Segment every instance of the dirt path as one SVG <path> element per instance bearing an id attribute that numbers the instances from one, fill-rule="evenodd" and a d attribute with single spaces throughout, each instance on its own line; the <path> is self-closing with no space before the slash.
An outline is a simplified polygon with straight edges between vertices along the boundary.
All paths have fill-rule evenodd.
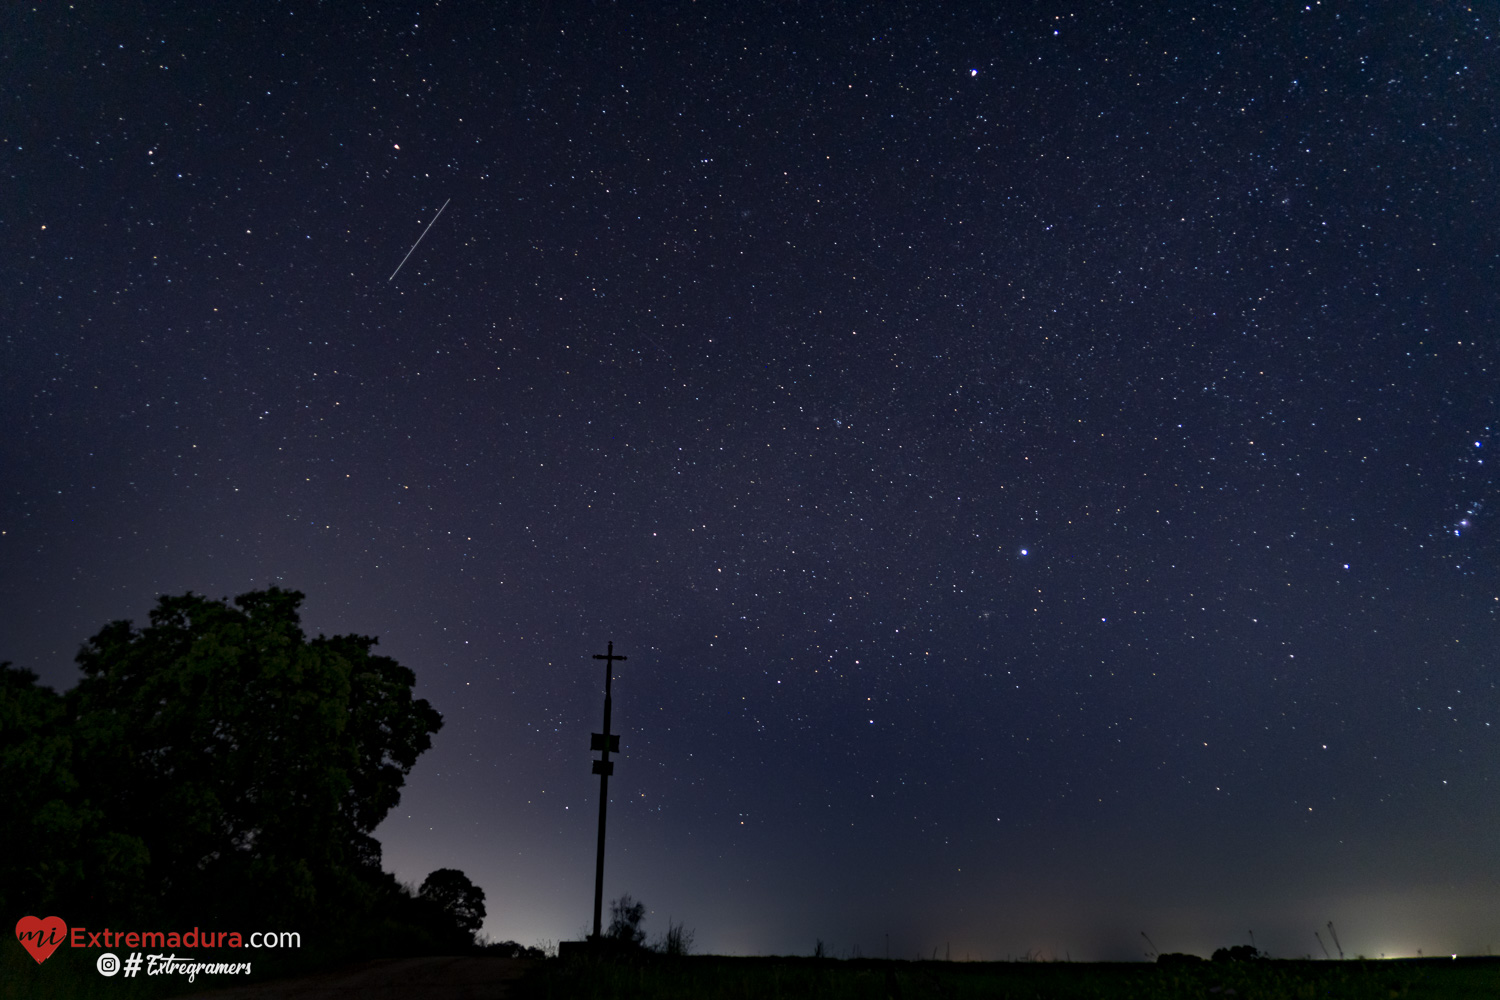
<path id="1" fill-rule="evenodd" d="M 508 984 L 518 979 L 531 964 L 523 959 L 472 957 L 425 957 L 373 961 L 331 972 L 255 985 L 241 986 L 193 994 L 193 1000 L 380 1000 L 497 1000 L 506 996 Z"/>

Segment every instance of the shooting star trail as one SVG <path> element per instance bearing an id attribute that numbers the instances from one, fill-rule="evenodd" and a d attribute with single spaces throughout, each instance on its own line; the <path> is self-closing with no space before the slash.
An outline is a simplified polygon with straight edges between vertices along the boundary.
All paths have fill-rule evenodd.
<path id="1" fill-rule="evenodd" d="M 430 230 L 452 199 L 450 197 L 435 215 L 433 220 L 429 224 L 397 267 L 388 280 L 392 281 L 401 268 Z"/>

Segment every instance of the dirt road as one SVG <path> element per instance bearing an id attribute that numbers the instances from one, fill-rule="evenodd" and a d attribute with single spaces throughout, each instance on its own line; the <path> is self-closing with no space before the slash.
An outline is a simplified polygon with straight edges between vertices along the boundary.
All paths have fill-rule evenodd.
<path id="1" fill-rule="evenodd" d="M 192 994 L 194 1000 L 370 1000 L 500 1000 L 506 996 L 508 985 L 518 979 L 531 964 L 526 960 L 482 957 L 424 957 L 372 961 L 335 971 L 291 979 Z"/>

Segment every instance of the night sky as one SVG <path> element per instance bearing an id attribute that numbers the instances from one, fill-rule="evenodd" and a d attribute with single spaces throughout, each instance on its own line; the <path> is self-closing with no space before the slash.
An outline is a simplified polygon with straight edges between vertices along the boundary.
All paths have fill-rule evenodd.
<path id="1" fill-rule="evenodd" d="M 143 619 L 161 592 L 231 596 L 270 584 L 304 591 L 307 632 L 376 634 L 447 721 L 378 835 L 402 880 L 458 866 L 488 893 L 487 935 L 532 944 L 581 937 L 591 922 L 598 786 L 587 739 L 600 723 L 605 642 L 630 658 L 617 668 L 606 900 L 628 891 L 648 903 L 648 934 L 685 921 L 700 951 L 894 956 L 1140 958 L 1144 954 L 1254 942 L 1278 956 L 1320 955 L 1331 919 L 1348 954 L 1482 953 L 1500 943 L 1500 498 L 1491 451 L 1500 451 L 1500 16 L 1492 4 L 1087 4 L 457 3 L 306 3 L 4 6 L 0 42 L 0 654 L 61 690 L 76 682 L 75 650 L 109 619 Z"/>

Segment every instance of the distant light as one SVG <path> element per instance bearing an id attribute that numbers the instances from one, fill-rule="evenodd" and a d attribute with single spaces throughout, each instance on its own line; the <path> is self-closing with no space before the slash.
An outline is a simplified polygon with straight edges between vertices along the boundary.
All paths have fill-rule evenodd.
<path id="1" fill-rule="evenodd" d="M 1020 551 L 1020 555 L 1025 556 L 1029 554 L 1029 550 L 1023 547 Z"/>
<path id="2" fill-rule="evenodd" d="M 977 77 L 978 73 L 977 68 L 971 68 L 970 73 L 971 77 Z"/>

